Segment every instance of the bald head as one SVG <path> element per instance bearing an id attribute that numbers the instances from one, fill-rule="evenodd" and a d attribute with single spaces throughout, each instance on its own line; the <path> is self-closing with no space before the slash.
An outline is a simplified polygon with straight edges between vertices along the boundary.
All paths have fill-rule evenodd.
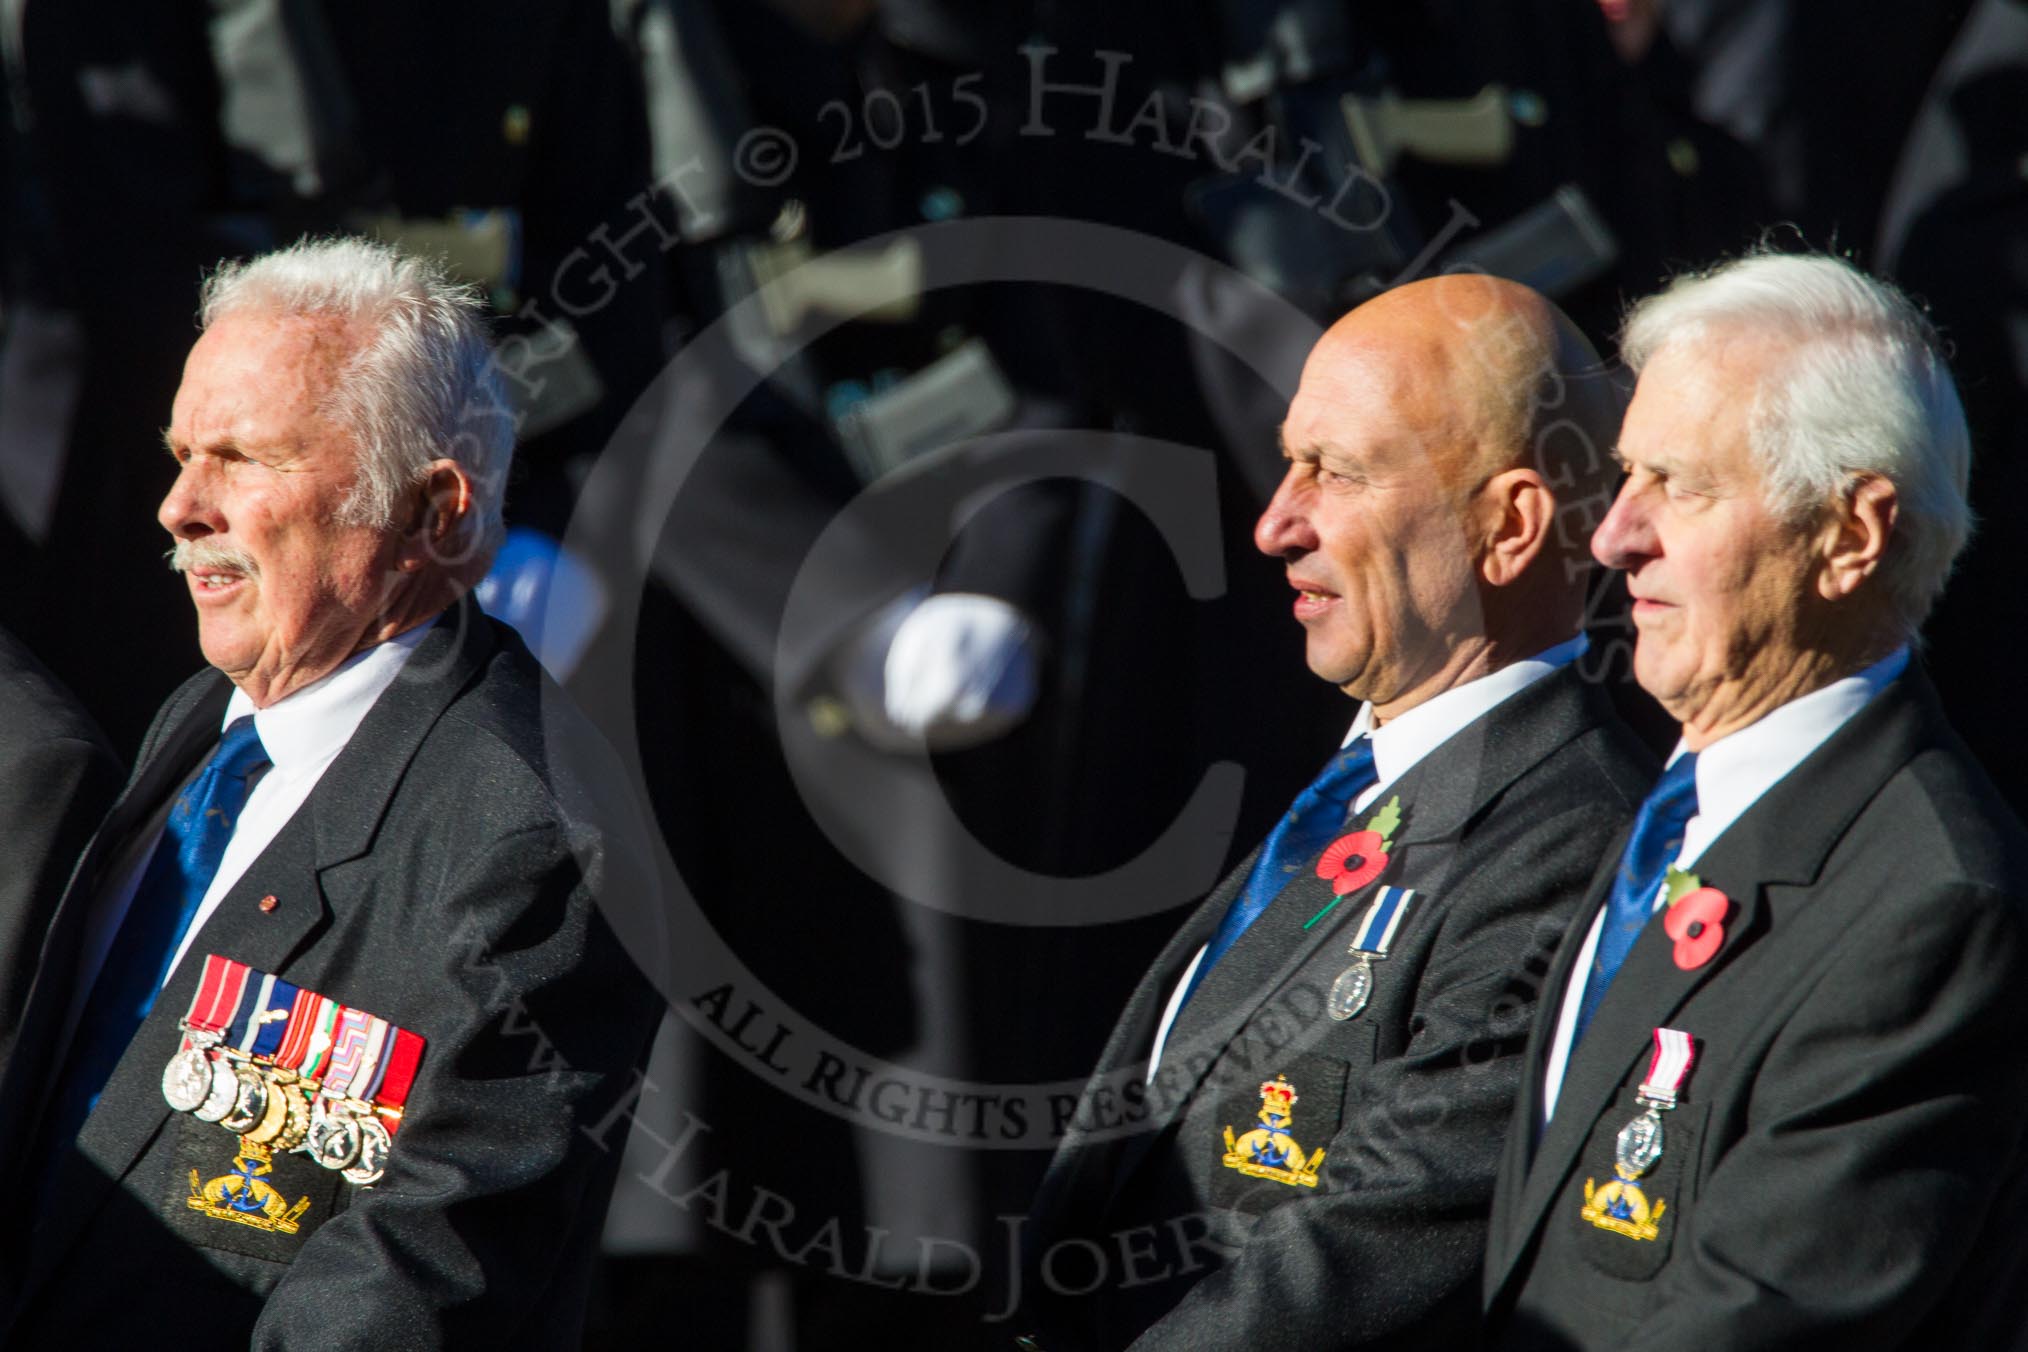
<path id="1" fill-rule="evenodd" d="M 1340 319 L 1313 348 L 1281 432 L 1290 469 L 1255 534 L 1259 547 L 1287 562 L 1314 670 L 1388 714 L 1572 636 L 1581 615 L 1590 522 L 1610 504 L 1614 468 L 1610 454 L 1621 402 L 1590 344 L 1554 305 L 1525 286 L 1477 274 L 1426 279 L 1391 290 Z"/>
<path id="2" fill-rule="evenodd" d="M 1609 486 L 1614 472 L 1609 454 L 1621 412 L 1621 399 L 1591 344 L 1553 303 L 1524 285 L 1480 274 L 1456 274 L 1419 280 L 1387 291 L 1338 320 L 1314 349 L 1303 376 L 1388 398 L 1402 417 L 1421 427 L 1432 470 L 1466 489 L 1503 470 L 1532 465 L 1557 485 L 1571 484 L 1580 494 Z"/>

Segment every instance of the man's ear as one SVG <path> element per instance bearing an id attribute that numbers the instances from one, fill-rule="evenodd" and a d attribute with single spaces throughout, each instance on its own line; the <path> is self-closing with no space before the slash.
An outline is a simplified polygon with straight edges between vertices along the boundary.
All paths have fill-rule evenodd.
<path id="1" fill-rule="evenodd" d="M 414 510 L 401 545 L 397 566 L 402 572 L 415 572 L 430 562 L 451 570 L 466 563 L 477 540 L 473 527 L 474 497 L 472 479 L 454 459 L 433 460 L 413 500 Z"/>
<path id="2" fill-rule="evenodd" d="M 1862 474 L 1843 497 L 1833 504 L 1822 536 L 1823 562 L 1817 577 L 1818 590 L 1823 599 L 1835 601 L 1851 595 L 1878 568 L 1890 544 L 1898 517 L 1898 494 L 1894 485 L 1882 476 Z"/>
<path id="3" fill-rule="evenodd" d="M 1511 585 L 1524 575 L 1543 551 L 1554 527 L 1556 506 L 1554 493 L 1536 470 L 1523 467 L 1504 471 L 1491 477 L 1476 495 L 1474 517 L 1478 525 L 1477 569 L 1484 582 L 1495 587 Z"/>

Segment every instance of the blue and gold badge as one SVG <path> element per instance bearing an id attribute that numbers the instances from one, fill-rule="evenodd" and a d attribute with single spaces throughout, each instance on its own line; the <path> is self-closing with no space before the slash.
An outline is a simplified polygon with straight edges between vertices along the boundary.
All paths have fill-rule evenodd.
<path id="1" fill-rule="evenodd" d="M 1231 1125 L 1224 1129 L 1225 1152 L 1222 1164 L 1248 1177 L 1259 1178 L 1292 1186 L 1317 1187 L 1318 1169 L 1327 1152 L 1321 1147 L 1308 1157 L 1289 1133 L 1293 1104 L 1299 1099 L 1294 1086 L 1281 1074 L 1260 1086 L 1261 1107 L 1257 1115 L 1261 1125 L 1235 1138 Z"/>
<path id="2" fill-rule="evenodd" d="M 1639 1183 L 1663 1157 L 1665 1139 L 1663 1115 L 1677 1109 L 1685 1082 L 1698 1054 L 1695 1039 L 1684 1031 L 1658 1027 L 1654 1032 L 1654 1050 L 1647 1075 L 1635 1093 L 1640 1112 L 1623 1126 L 1615 1138 L 1615 1178 L 1599 1188 L 1591 1177 L 1586 1179 L 1581 1217 L 1595 1227 L 1639 1241 L 1657 1241 L 1667 1204 L 1659 1195 L 1651 1202 Z"/>
<path id="3" fill-rule="evenodd" d="M 235 1170 L 201 1183 L 197 1169 L 190 1169 L 188 1208 L 216 1220 L 232 1222 L 268 1232 L 294 1235 L 312 1200 L 305 1195 L 292 1206 L 266 1179 L 274 1167 L 269 1149 L 242 1137 L 234 1157 Z"/>
<path id="4" fill-rule="evenodd" d="M 1591 1177 L 1585 1182 L 1585 1203 L 1580 1213 L 1583 1219 L 1597 1227 L 1638 1241 L 1655 1241 L 1660 1233 L 1659 1222 L 1668 1204 L 1659 1197 L 1651 1204 L 1635 1180 L 1616 1164 L 1615 1169 L 1621 1176 L 1598 1188 Z"/>

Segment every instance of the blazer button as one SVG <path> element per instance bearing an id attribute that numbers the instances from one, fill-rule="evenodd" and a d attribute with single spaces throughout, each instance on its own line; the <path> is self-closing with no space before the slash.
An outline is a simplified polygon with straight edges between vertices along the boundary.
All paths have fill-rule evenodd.
<path id="1" fill-rule="evenodd" d="M 279 904 L 278 899 L 274 894 L 266 894 L 259 900 L 258 907 L 264 913 L 271 913 L 276 910 Z"/>

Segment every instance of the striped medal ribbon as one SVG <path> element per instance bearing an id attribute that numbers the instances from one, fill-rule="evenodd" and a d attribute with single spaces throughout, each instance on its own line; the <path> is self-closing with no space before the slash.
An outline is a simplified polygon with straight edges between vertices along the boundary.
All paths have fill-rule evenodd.
<path id="1" fill-rule="evenodd" d="M 1337 976 L 1327 997 L 1326 1009 L 1332 1019 L 1342 1021 L 1352 1019 L 1365 1008 L 1371 995 L 1373 974 L 1372 964 L 1386 957 L 1396 934 L 1406 918 L 1417 893 L 1412 889 L 1382 885 L 1377 891 L 1358 927 L 1348 951 L 1355 961 Z"/>
<path id="2" fill-rule="evenodd" d="M 362 1187 L 380 1180 L 419 1067 L 426 1039 L 373 1015 L 213 953 L 206 958 L 199 986 L 179 1027 L 183 1036 L 163 1075 L 163 1093 L 173 1108 L 221 1125 L 267 1150 L 300 1150 Z"/>
<path id="3" fill-rule="evenodd" d="M 1623 1127 L 1616 1137 L 1615 1154 L 1616 1172 L 1629 1183 L 1648 1173 L 1661 1158 L 1664 1147 L 1663 1113 L 1674 1109 L 1697 1055 L 1694 1037 L 1683 1031 L 1659 1027 L 1654 1030 L 1654 1049 L 1647 1075 L 1635 1094 L 1643 1110 Z"/>

